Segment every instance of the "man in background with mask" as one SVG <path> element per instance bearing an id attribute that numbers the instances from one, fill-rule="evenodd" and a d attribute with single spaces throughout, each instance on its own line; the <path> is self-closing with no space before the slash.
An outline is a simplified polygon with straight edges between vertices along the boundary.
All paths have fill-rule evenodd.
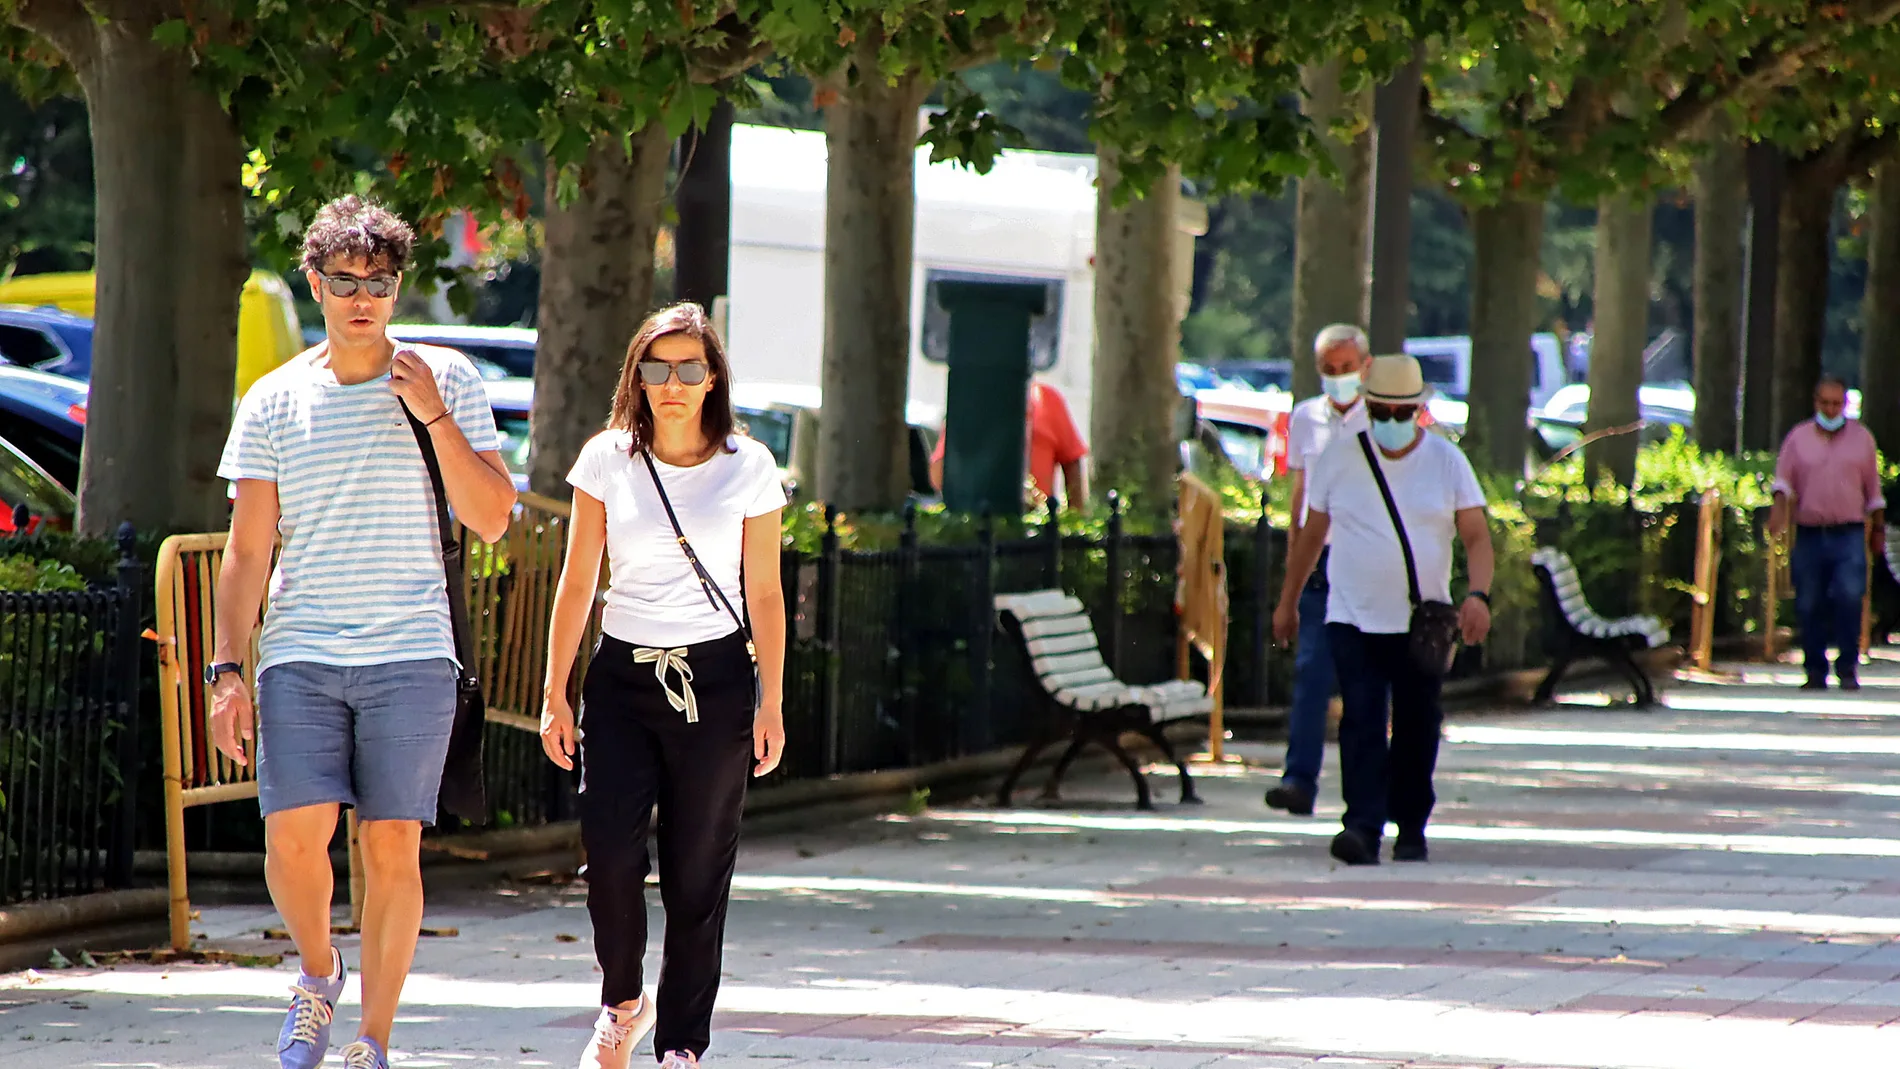
<path id="1" fill-rule="evenodd" d="M 1330 572 L 1324 619 L 1344 706 L 1339 735 L 1345 810 L 1342 830 L 1331 843 L 1332 856 L 1350 865 L 1377 864 L 1386 823 L 1397 824 L 1394 861 L 1427 861 L 1426 823 L 1434 805 L 1433 778 L 1441 728 L 1440 678 L 1421 667 L 1409 648 L 1412 605 L 1405 547 L 1409 546 L 1421 600 L 1449 603 L 1454 539 L 1464 545 L 1469 586 L 1458 608 L 1458 625 L 1466 645 L 1482 642 L 1490 626 L 1489 595 L 1494 559 L 1482 489 L 1467 458 L 1448 440 L 1417 425 L 1428 393 L 1415 357 L 1396 355 L 1374 358 L 1364 377 L 1362 392 L 1370 430 L 1363 435 L 1338 435 L 1309 471 L 1306 523 L 1290 550 L 1284 586 L 1274 616 L 1275 639 L 1284 643 L 1308 626 L 1301 592 L 1329 537 L 1342 554 Z M 1392 494 L 1390 509 L 1379 483 L 1381 476 Z"/>
<path id="2" fill-rule="evenodd" d="M 1323 758 L 1327 710 L 1338 686 L 1326 638 L 1325 613 L 1328 591 L 1325 562 L 1326 550 L 1322 548 L 1319 563 L 1299 595 L 1300 627 L 1297 641 L 1287 751 L 1281 782 L 1265 793 L 1266 805 L 1296 815 L 1312 815 Z M 1360 397 L 1361 378 L 1370 360 L 1368 337 L 1358 326 L 1340 323 L 1327 326 L 1317 334 L 1313 346 L 1324 393 L 1296 404 L 1289 421 L 1286 465 L 1292 477 L 1292 532 L 1290 542 L 1297 539 L 1306 521 L 1307 470 L 1336 438 L 1350 438 L 1369 427 Z"/>
<path id="3" fill-rule="evenodd" d="M 1823 375 L 1814 392 L 1815 416 L 1795 426 L 1786 437 L 1778 458 L 1769 527 L 1778 538 L 1787 530 L 1791 512 L 1796 530 L 1790 565 L 1807 677 L 1802 689 L 1826 689 L 1829 646 L 1838 650 L 1835 672 L 1843 690 L 1858 690 L 1857 670 L 1868 553 L 1880 554 L 1884 545 L 1884 507 L 1876 442 L 1870 431 L 1844 414 L 1847 389 L 1843 379 Z"/>

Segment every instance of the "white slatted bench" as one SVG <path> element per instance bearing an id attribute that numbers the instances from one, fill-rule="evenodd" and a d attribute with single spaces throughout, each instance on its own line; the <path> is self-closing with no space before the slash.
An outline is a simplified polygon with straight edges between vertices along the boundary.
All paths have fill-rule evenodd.
<path id="1" fill-rule="evenodd" d="M 999 788 L 998 805 L 1007 806 L 1016 781 L 1043 748 L 1063 734 L 1071 739 L 1045 787 L 1044 798 L 1056 798 L 1063 772 L 1091 741 L 1110 751 L 1130 771 L 1137 788 L 1139 809 L 1153 808 L 1149 790 L 1138 764 L 1119 743 L 1121 733 L 1134 731 L 1151 740 L 1179 770 L 1183 803 L 1198 803 L 1185 763 L 1177 756 L 1163 729 L 1168 722 L 1208 714 L 1214 705 L 1203 684 L 1193 681 L 1171 681 L 1147 685 L 1130 685 L 1118 680 L 1103 658 L 1091 621 L 1081 601 L 1060 590 L 1000 595 L 995 600 L 999 626 L 1023 654 L 1024 689 L 1038 697 L 1043 725 Z"/>
<path id="2" fill-rule="evenodd" d="M 1566 553 L 1553 547 L 1538 548 L 1531 561 L 1538 574 L 1546 617 L 1546 651 L 1553 661 L 1533 700 L 1541 704 L 1550 700 L 1562 676 L 1576 659 L 1593 656 L 1602 658 L 1632 682 L 1638 707 L 1648 707 L 1655 702 L 1654 688 L 1647 674 L 1634 658 L 1635 652 L 1657 648 L 1668 642 L 1669 630 L 1660 618 L 1645 615 L 1611 619 L 1601 616 L 1589 605 L 1583 593 L 1577 569 Z"/>

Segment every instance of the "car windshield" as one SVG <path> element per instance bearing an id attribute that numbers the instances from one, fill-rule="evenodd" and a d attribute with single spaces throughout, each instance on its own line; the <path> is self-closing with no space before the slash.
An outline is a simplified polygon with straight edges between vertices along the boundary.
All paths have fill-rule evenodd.
<path id="1" fill-rule="evenodd" d="M 1457 387 L 1458 379 L 1458 362 L 1454 353 L 1414 353 L 1425 381 L 1432 385 L 1436 396 L 1451 400 L 1465 400 L 1465 392 Z"/>
<path id="2" fill-rule="evenodd" d="M 0 506 L 5 510 L 0 519 L 0 529 L 13 530 L 12 514 L 18 506 L 25 505 L 28 513 L 56 526 L 64 527 L 69 524 L 74 503 L 71 496 L 4 440 L 0 440 Z"/>
<path id="3" fill-rule="evenodd" d="M 791 413 L 779 410 L 765 410 L 741 409 L 737 414 L 751 437 L 765 445 L 772 453 L 778 467 L 785 468 L 790 466 L 790 452 L 794 418 Z"/>
<path id="4" fill-rule="evenodd" d="M 526 474 L 530 444 L 530 423 L 527 417 L 497 418 L 497 430 L 501 441 L 500 453 L 510 471 L 519 474 Z"/>

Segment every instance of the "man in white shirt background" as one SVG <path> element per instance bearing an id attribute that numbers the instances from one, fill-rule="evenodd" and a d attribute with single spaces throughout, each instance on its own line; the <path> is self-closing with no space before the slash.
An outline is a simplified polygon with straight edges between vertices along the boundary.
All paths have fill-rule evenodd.
<path id="1" fill-rule="evenodd" d="M 1337 689 L 1335 670 L 1326 639 L 1327 553 L 1323 541 L 1318 563 L 1299 594 L 1299 623 L 1288 731 L 1287 753 L 1280 783 L 1266 792 L 1266 805 L 1296 815 L 1312 815 L 1323 760 L 1327 709 Z M 1306 521 L 1308 469 L 1337 437 L 1350 438 L 1369 427 L 1360 395 L 1361 379 L 1370 361 L 1368 338 L 1360 327 L 1344 323 L 1328 325 L 1317 334 L 1313 347 L 1324 393 L 1296 404 L 1288 422 L 1287 464 L 1292 481 L 1290 541 L 1296 541 Z"/>
<path id="2" fill-rule="evenodd" d="M 1361 387 L 1370 427 L 1366 436 L 1337 436 L 1307 473 L 1307 521 L 1293 545 L 1274 623 L 1276 640 L 1288 642 L 1303 625 L 1300 592 L 1329 538 L 1340 554 L 1329 558 L 1326 630 L 1343 699 L 1340 745 L 1345 813 L 1330 853 L 1347 864 L 1376 864 L 1387 819 L 1399 828 L 1392 857 L 1398 861 L 1426 861 L 1425 826 L 1435 801 L 1432 783 L 1442 721 L 1439 676 L 1421 668 L 1410 652 L 1409 633 L 1412 610 L 1404 551 L 1371 465 L 1384 473 L 1414 558 L 1420 599 L 1449 603 L 1454 538 L 1465 547 L 1469 587 L 1458 609 L 1459 629 L 1466 644 L 1482 642 L 1490 626 L 1489 597 L 1494 561 L 1482 490 L 1468 460 L 1450 441 L 1417 426 L 1428 394 L 1416 359 L 1398 354 L 1374 358 Z"/>

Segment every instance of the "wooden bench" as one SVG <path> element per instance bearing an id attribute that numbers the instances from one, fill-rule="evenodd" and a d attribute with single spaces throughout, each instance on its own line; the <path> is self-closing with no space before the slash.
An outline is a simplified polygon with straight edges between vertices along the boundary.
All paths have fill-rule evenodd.
<path id="1" fill-rule="evenodd" d="M 1056 589 L 996 597 L 998 625 L 1023 654 L 1023 685 L 1041 707 L 1039 731 L 999 787 L 998 805 L 1007 807 L 1016 781 L 1046 746 L 1065 734 L 1071 741 L 1045 785 L 1043 798 L 1056 799 L 1063 774 L 1083 748 L 1093 741 L 1113 754 L 1131 774 L 1138 793 L 1138 809 L 1153 809 L 1150 792 L 1140 765 L 1119 743 L 1123 732 L 1137 732 L 1153 742 L 1179 771 L 1182 803 L 1198 803 L 1186 765 L 1176 754 L 1162 728 L 1171 721 L 1209 714 L 1214 702 L 1200 682 L 1181 680 L 1134 687 L 1119 681 L 1104 660 L 1091 621 L 1080 600 Z"/>
<path id="2" fill-rule="evenodd" d="M 1668 640 L 1668 628 L 1655 616 L 1635 616 L 1607 620 L 1590 607 L 1584 596 L 1575 564 L 1564 552 L 1553 547 L 1541 547 L 1531 558 L 1539 579 L 1545 619 L 1545 651 L 1552 659 L 1549 670 L 1535 692 L 1533 701 L 1540 704 L 1550 701 L 1560 680 L 1575 659 L 1598 656 L 1623 674 L 1633 684 L 1637 706 L 1646 707 L 1655 704 L 1654 686 L 1633 655 L 1638 651 L 1657 648 Z"/>

